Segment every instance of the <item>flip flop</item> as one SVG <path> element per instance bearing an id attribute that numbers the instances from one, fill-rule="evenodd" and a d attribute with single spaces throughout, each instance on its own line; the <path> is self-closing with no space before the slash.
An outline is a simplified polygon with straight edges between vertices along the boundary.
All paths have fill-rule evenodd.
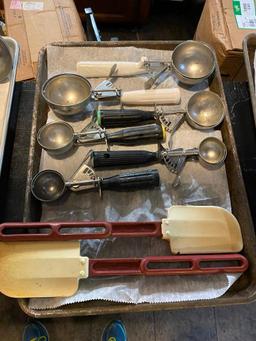
<path id="1" fill-rule="evenodd" d="M 34 322 L 30 322 L 25 328 L 23 334 L 22 341 L 49 341 L 49 336 L 47 330 L 44 326 L 43 324 L 38 321 L 32 321 Z"/>
<path id="2" fill-rule="evenodd" d="M 127 336 L 125 327 L 121 320 L 114 320 L 109 323 L 104 330 L 102 336 L 102 341 L 127 341 Z"/>

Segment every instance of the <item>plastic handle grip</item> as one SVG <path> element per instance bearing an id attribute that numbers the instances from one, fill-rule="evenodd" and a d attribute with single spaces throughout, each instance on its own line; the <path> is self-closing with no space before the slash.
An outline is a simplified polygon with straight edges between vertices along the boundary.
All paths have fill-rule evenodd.
<path id="1" fill-rule="evenodd" d="M 160 180 L 158 171 L 153 169 L 154 170 L 141 171 L 143 172 L 126 173 L 106 178 L 101 179 L 101 188 L 104 190 L 112 190 L 119 191 L 131 189 L 133 189 L 155 187 L 159 186 Z"/>
<path id="2" fill-rule="evenodd" d="M 153 152 L 138 150 L 140 151 L 133 150 L 127 151 L 98 151 L 92 152 L 91 156 L 94 168 L 107 167 L 113 167 L 133 165 L 141 165 L 150 164 L 159 161 L 159 155 L 157 152 Z"/>
<path id="3" fill-rule="evenodd" d="M 162 89 L 142 90 L 123 92 L 120 99 L 121 103 L 127 105 L 146 105 L 169 104 L 179 104 L 180 102 L 181 97 L 179 88 L 166 88 Z"/>
<path id="4" fill-rule="evenodd" d="M 77 63 L 77 73 L 85 77 L 109 77 L 111 74 L 111 77 L 120 76 L 129 76 L 143 74 L 147 72 L 147 68 L 145 65 L 147 61 L 147 57 L 142 57 L 139 62 L 126 62 L 104 61 L 88 61 L 90 62 L 81 61 Z M 111 72 L 114 67 L 115 69 L 114 73 Z"/>
<path id="5" fill-rule="evenodd" d="M 248 262 L 246 258 L 239 254 L 222 254 L 218 255 L 209 255 L 161 256 L 140 258 L 98 259 L 89 259 L 89 277 L 112 276 L 119 276 L 124 275 L 133 276 L 137 275 L 156 276 L 188 275 L 205 275 L 221 273 L 241 273 L 247 270 L 248 266 Z M 227 264 L 229 265 L 222 264 L 219 262 L 236 262 L 240 264 Z M 208 267 L 202 266 L 202 262 L 207 262 Z M 170 266 L 174 264 L 173 268 Z"/>
<path id="6" fill-rule="evenodd" d="M 139 144 L 144 143 L 148 140 L 149 142 L 158 141 L 164 139 L 164 128 L 161 126 L 157 124 L 151 124 L 149 125 L 133 127 L 132 127 L 124 129 L 114 132 L 110 133 L 106 133 L 106 137 L 109 143 L 124 144 Z"/>
<path id="7" fill-rule="evenodd" d="M 142 122 L 148 121 L 152 121 L 156 118 L 154 118 L 155 112 L 151 111 L 133 110 L 100 110 L 102 111 L 98 111 L 98 121 L 101 126 L 106 128 L 125 127 L 135 125 Z"/>
<path id="8" fill-rule="evenodd" d="M 0 241 L 4 242 L 21 241 L 64 241 L 71 240 L 94 239 L 104 239 L 111 236 L 116 237 L 158 237 L 162 236 L 161 225 L 161 221 L 137 222 L 121 222 L 91 221 L 85 221 L 83 222 L 49 222 L 11 223 L 5 223 L 0 226 Z"/>

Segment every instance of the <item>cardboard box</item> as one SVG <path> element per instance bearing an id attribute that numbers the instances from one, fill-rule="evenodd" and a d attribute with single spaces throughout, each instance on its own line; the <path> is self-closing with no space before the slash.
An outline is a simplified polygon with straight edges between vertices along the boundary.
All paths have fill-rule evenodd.
<path id="1" fill-rule="evenodd" d="M 246 80 L 246 74 L 244 64 L 242 46 L 243 39 L 247 34 L 256 32 L 256 26 L 255 5 L 254 0 L 240 0 L 236 1 L 228 0 L 206 0 L 206 1 L 195 35 L 195 39 L 207 42 L 215 48 L 222 75 L 223 74 L 237 80 Z M 247 11 L 255 11 L 252 15 Z M 253 29 L 248 29 L 249 26 Z"/>
<path id="2" fill-rule="evenodd" d="M 17 73 L 17 81 L 35 78 L 37 70 L 38 51 L 45 45 L 52 42 L 61 41 L 81 41 L 85 40 L 85 34 L 77 11 L 73 0 L 46 0 L 36 1 L 4 0 L 5 17 L 7 26 L 8 35 L 16 39 L 20 46 L 20 58 Z"/>

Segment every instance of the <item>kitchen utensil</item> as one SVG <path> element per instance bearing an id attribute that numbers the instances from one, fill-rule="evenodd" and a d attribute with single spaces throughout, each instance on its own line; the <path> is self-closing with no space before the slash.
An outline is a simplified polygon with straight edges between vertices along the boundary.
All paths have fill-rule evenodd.
<path id="1" fill-rule="evenodd" d="M 0 35 L 0 82 L 6 80 L 11 71 L 13 66 L 12 57 L 10 52 L 8 46 L 3 38 L 2 39 Z"/>
<path id="2" fill-rule="evenodd" d="M 147 111 L 135 109 L 119 109 L 121 110 L 115 109 L 98 109 L 93 112 L 91 125 L 92 124 L 93 127 L 95 123 L 100 127 L 105 128 L 109 128 L 126 127 L 146 123 L 146 124 L 155 122 L 158 117 L 158 110 L 152 111 Z"/>
<path id="3" fill-rule="evenodd" d="M 172 133 L 178 128 L 185 119 L 192 127 L 201 130 L 205 130 L 212 129 L 216 127 L 223 121 L 225 114 L 225 107 L 223 102 L 218 95 L 211 91 L 199 91 L 190 97 L 185 110 L 177 110 L 176 113 L 180 115 L 180 119 L 178 119 L 175 125 L 167 118 L 169 114 L 174 114 L 174 112 L 163 113 L 163 110 L 157 110 L 156 115 L 161 123 L 166 129 L 168 131 Z"/>
<path id="4" fill-rule="evenodd" d="M 156 68 L 162 68 L 162 70 L 158 71 L 156 75 L 151 75 L 150 79 L 145 83 L 146 88 L 151 87 L 159 76 L 168 69 L 175 73 L 180 82 L 190 85 L 197 84 L 210 77 L 215 68 L 215 63 L 214 54 L 211 48 L 207 44 L 197 41 L 189 40 L 180 44 L 175 48 L 169 61 L 151 61 L 146 57 L 142 57 L 139 62 L 100 61 L 82 61 L 77 63 L 77 73 L 85 77 L 108 77 L 112 66 L 116 63 L 116 72 L 112 75 L 117 77 L 124 76 L 133 76 L 150 73 Z"/>
<path id="5" fill-rule="evenodd" d="M 180 148 L 176 149 L 166 149 L 162 148 L 157 152 L 152 152 L 144 150 L 134 150 L 112 151 L 92 151 L 90 155 L 90 161 L 92 164 L 93 168 L 105 167 L 136 166 L 140 166 L 158 162 L 163 162 L 172 173 L 180 173 L 188 158 L 198 158 L 200 163 L 203 166 L 209 169 L 215 169 L 223 165 L 227 155 L 227 150 L 225 144 L 215 137 L 208 137 L 201 141 L 198 148 L 184 149 Z"/>
<path id="6" fill-rule="evenodd" d="M 2 293 L 8 296 L 17 298 L 20 297 L 69 297 L 77 292 L 80 279 L 85 279 L 89 277 L 122 276 L 136 276 L 140 275 L 149 276 L 196 275 L 205 275 L 221 273 L 243 273 L 248 267 L 248 262 L 246 258 L 238 254 L 226 255 L 202 255 L 151 257 L 140 258 L 108 259 L 90 259 L 80 255 L 80 241 L 70 241 L 68 242 L 26 242 L 0 243 L 0 272 L 1 276 L 0 289 Z M 226 261 L 231 261 L 232 266 Z"/>
<path id="7" fill-rule="evenodd" d="M 208 129 L 216 127 L 223 121 L 225 113 L 225 108 L 223 102 L 219 96 L 215 93 L 211 91 L 201 91 L 196 93 L 189 99 L 185 113 L 186 114 L 186 118 L 188 122 L 191 126 L 201 130 Z"/>
<path id="8" fill-rule="evenodd" d="M 128 105 L 145 105 L 168 104 L 178 104 L 180 101 L 180 92 L 179 88 L 171 88 L 147 90 L 140 90 L 123 92 L 122 90 L 119 90 L 112 87 L 112 83 L 108 81 L 106 86 L 101 84 L 94 91 L 89 81 L 85 78 L 77 74 L 68 73 L 64 73 L 52 77 L 43 84 L 42 91 L 42 96 L 52 110 L 61 115 L 66 115 L 71 116 L 82 112 L 86 109 L 86 105 L 93 100 L 101 100 L 115 98 L 120 100 L 121 104 Z"/>
<path id="9" fill-rule="evenodd" d="M 0 225 L 0 241 L 63 241 L 83 239 L 103 239 L 111 237 L 161 237 L 170 242 L 170 246 L 171 252 L 176 254 L 222 253 L 238 252 L 242 250 L 243 246 L 243 242 L 239 223 L 235 217 L 228 211 L 220 207 L 208 206 L 178 206 L 169 207 L 167 218 L 160 221 L 136 222 L 104 222 L 100 221 L 68 222 L 50 222 L 28 223 L 7 223 Z"/>
<path id="10" fill-rule="evenodd" d="M 44 170 L 36 174 L 32 180 L 31 187 L 32 194 L 39 200 L 45 202 L 51 202 L 60 198 L 64 193 L 67 188 L 73 191 L 98 189 L 101 195 L 101 190 L 113 190 L 117 191 L 155 187 L 159 185 L 159 174 L 157 170 L 149 170 L 140 172 L 126 173 L 105 178 L 101 178 L 97 177 L 92 169 L 86 165 L 83 165 L 84 180 L 77 180 L 73 179 L 66 182 L 63 177 L 59 172 L 52 170 Z"/>
<path id="11" fill-rule="evenodd" d="M 195 308 L 201 306 L 223 306 L 223 304 L 245 303 L 255 299 L 256 293 L 254 283 L 256 277 L 255 246 L 255 234 L 248 205 L 248 200 L 246 195 L 238 161 L 237 151 L 234 145 L 233 133 L 231 127 L 230 120 L 230 116 L 226 115 L 225 126 L 222 132 L 225 143 L 228 147 L 227 170 L 228 183 L 230 184 L 229 191 L 232 198 L 232 209 L 235 215 L 240 218 L 242 232 L 246 237 L 244 242 L 245 246 L 244 255 L 250 259 L 250 271 L 245 272 L 234 284 L 223 297 L 211 300 L 195 301 L 189 301 L 188 296 L 185 301 L 177 302 L 171 302 L 164 304 L 165 309 L 174 309 L 192 306 Z M 101 300 L 96 301 L 76 303 L 54 308 L 48 308 L 44 306 L 44 309 L 38 310 L 32 307 L 30 300 L 20 299 L 19 304 L 22 308 L 24 312 L 32 316 L 43 318 L 48 317 L 56 318 L 62 316 L 88 315 L 99 314 L 112 314 L 117 311 L 120 312 L 130 312 L 156 310 L 163 310 L 163 303 L 130 304 L 124 304 L 116 302 L 109 302 L 103 305 Z M 30 184 L 33 169 L 36 173 L 39 169 L 41 149 L 35 146 L 37 129 L 46 121 L 48 111 L 47 107 L 37 94 L 33 119 L 32 140 L 27 180 Z M 112 53 L 113 57 L 117 55 L 119 49 L 136 48 L 140 47 L 155 50 L 155 54 L 160 54 L 157 50 L 159 48 L 172 51 L 178 42 L 162 41 L 160 48 L 159 41 L 135 42 L 110 41 L 101 43 L 96 46 L 100 56 L 104 56 L 105 51 Z M 25 221 L 39 221 L 43 219 L 41 213 L 41 206 L 30 194 L 30 186 L 27 186 L 27 193 L 25 203 L 25 211 L 24 216 Z M 80 56 L 80 60 L 91 60 L 85 57 L 92 44 L 90 42 L 66 43 L 54 43 L 54 48 L 64 52 L 63 58 L 66 58 L 63 62 L 67 65 L 67 58 L 70 54 L 65 52 L 74 49 L 79 50 Z M 47 49 L 43 48 L 40 53 L 39 68 L 39 74 L 37 78 L 37 93 L 46 78 L 49 64 L 49 55 L 47 59 Z M 222 83 L 216 61 L 216 71 L 214 75 L 213 81 L 209 83 L 210 88 L 218 94 L 225 100 Z M 142 248 L 150 252 L 150 243 L 142 243 Z M 164 208 L 163 202 L 161 201 L 154 212 L 158 212 Z M 220 177 L 216 176 L 216 188 Z M 215 204 L 208 199 L 207 204 Z M 100 219 L 96 211 L 95 219 Z M 226 181 L 223 181 L 224 187 L 226 187 Z M 227 191 L 227 201 L 230 195 Z M 112 256 L 121 256 L 121 254 L 116 254 Z M 133 49 L 135 53 L 139 49 Z M 134 58 L 139 59 L 141 55 Z M 216 205 L 215 196 L 213 199 Z M 37 303 L 37 308 L 41 305 Z M 219 291 L 213 290 L 218 294 Z"/>
<path id="12" fill-rule="evenodd" d="M 144 87 L 145 89 L 149 89 L 153 86 L 157 79 L 169 69 L 170 69 L 170 65 L 167 65 L 163 67 L 162 70 L 161 70 L 154 74 L 144 83 Z"/>
<path id="13" fill-rule="evenodd" d="M 174 50 L 172 56 L 172 66 L 179 81 L 185 84 L 192 85 L 197 84 L 210 77 L 215 69 L 215 65 L 214 54 L 212 50 L 206 43 L 192 40 L 188 40 L 178 45 Z"/>
<path id="14" fill-rule="evenodd" d="M 80 133 L 75 133 L 71 125 L 64 122 L 52 122 L 54 123 L 49 123 L 40 128 L 37 135 L 37 140 L 41 147 L 48 151 L 49 153 L 59 155 L 67 152 L 75 145 L 83 145 L 105 143 L 108 145 L 112 144 L 129 145 L 143 144 L 148 143 L 157 142 L 165 139 L 165 131 L 162 125 L 152 124 L 142 126 L 132 127 L 109 133 L 100 127 L 88 130 L 86 126 Z"/>
<path id="15" fill-rule="evenodd" d="M 134 109 L 108 110 L 102 109 L 104 110 L 94 110 L 91 121 L 86 128 L 88 129 L 111 128 L 124 127 L 133 126 L 137 124 L 148 124 L 154 122 L 161 124 L 165 131 L 170 132 L 169 141 L 169 146 L 170 144 L 171 138 L 174 133 L 183 122 L 184 120 L 184 114 L 175 114 L 171 113 L 172 116 L 171 119 L 166 117 L 170 114 L 168 113 L 164 113 L 162 109 L 156 108 L 155 107 L 155 111 L 145 111 Z"/>
<path id="16" fill-rule="evenodd" d="M 108 77 L 114 64 L 116 65 L 115 72 L 110 76 L 114 77 L 118 77 L 138 75 L 142 75 L 146 73 L 150 72 L 150 68 L 154 66 L 158 66 L 161 64 L 157 61 L 153 66 L 147 57 L 143 56 L 138 62 L 111 61 L 81 61 L 76 64 L 76 70 L 78 74 L 84 77 L 89 78 L 97 78 L 97 77 L 101 78 Z"/>
<path id="17" fill-rule="evenodd" d="M 129 110 L 97 110 L 97 116 L 96 114 L 97 122 L 100 126 L 109 127 L 118 127 L 127 126 L 149 121 L 156 119 L 160 121 L 163 126 L 169 131 L 173 129 L 172 121 L 167 118 L 170 115 L 178 114 L 182 115 L 183 114 L 189 124 L 193 127 L 200 130 L 211 129 L 216 127 L 223 121 L 225 114 L 225 108 L 222 100 L 218 95 L 211 91 L 200 91 L 191 96 L 188 102 L 185 110 L 178 110 L 171 112 L 170 111 L 166 113 L 161 109 L 155 109 L 155 111 Z"/>

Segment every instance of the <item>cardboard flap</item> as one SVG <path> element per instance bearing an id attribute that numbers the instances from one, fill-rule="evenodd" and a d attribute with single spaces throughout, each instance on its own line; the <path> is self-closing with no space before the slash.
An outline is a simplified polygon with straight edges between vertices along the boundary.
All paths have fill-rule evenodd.
<path id="1" fill-rule="evenodd" d="M 4 0 L 7 27 L 8 35 L 16 39 L 19 44 L 21 49 L 20 58 L 17 74 L 17 80 L 22 80 L 34 78 L 36 74 L 38 54 L 41 48 L 49 43 L 60 41 L 81 41 L 85 40 L 85 36 L 81 21 L 73 1 L 71 0 L 46 0 L 39 2 L 27 3 L 29 6 L 23 7 L 26 2 L 18 0 Z"/>
<path id="2" fill-rule="evenodd" d="M 196 40 L 201 40 L 210 43 L 214 47 L 219 61 L 223 61 L 226 55 L 226 50 L 232 49 L 232 46 L 227 26 L 226 25 L 224 16 L 222 8 L 221 0 L 207 0 L 204 7 L 201 17 L 199 21 L 195 37 Z"/>
<path id="3" fill-rule="evenodd" d="M 229 0 L 222 0 L 223 10 L 227 27 L 228 27 L 230 41 L 231 43 L 232 49 L 236 49 L 242 51 L 242 42 L 245 36 L 250 33 L 255 33 L 256 31 L 255 29 L 249 30 L 251 29 L 240 29 L 237 24 L 235 15 L 234 14 L 233 6 L 233 2 Z"/>

